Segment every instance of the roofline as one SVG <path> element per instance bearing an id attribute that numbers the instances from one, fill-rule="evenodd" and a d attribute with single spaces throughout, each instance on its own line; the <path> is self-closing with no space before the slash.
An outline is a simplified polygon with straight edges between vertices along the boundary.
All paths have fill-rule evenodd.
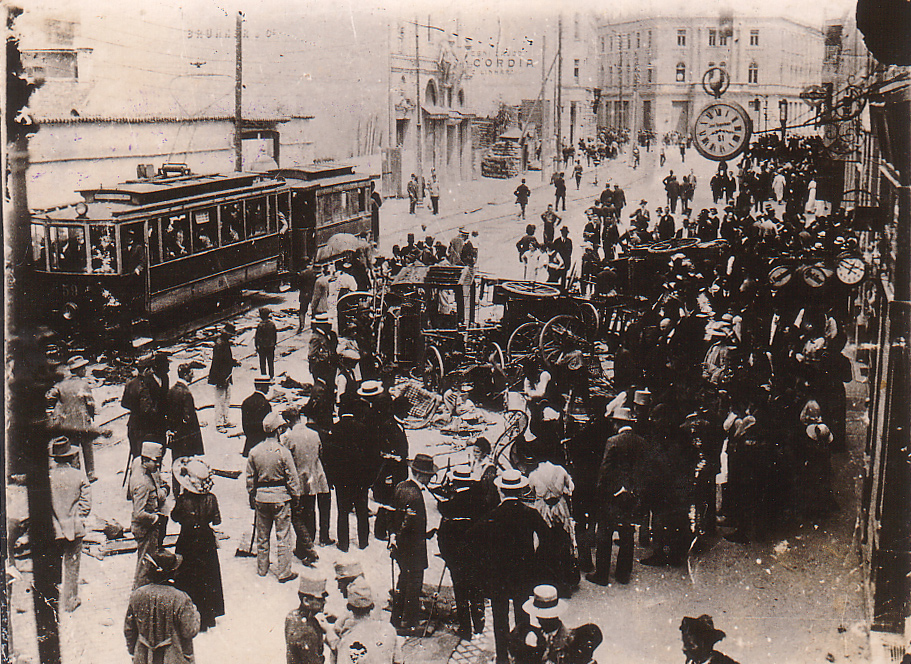
<path id="1" fill-rule="evenodd" d="M 185 123 L 208 122 L 234 122 L 234 116 L 203 116 L 183 118 L 172 116 L 144 116 L 136 117 L 114 116 L 92 116 L 68 117 L 50 117 L 46 118 L 40 117 L 34 119 L 40 124 L 69 124 L 108 123 L 140 124 L 149 123 Z M 282 123 L 294 120 L 309 120 L 314 119 L 315 115 L 290 115 L 286 116 L 266 117 L 261 118 L 253 117 L 244 117 L 242 123 Z"/>
<path id="2" fill-rule="evenodd" d="M 719 16 L 681 15 L 643 16 L 637 18 L 633 17 L 613 20 L 609 19 L 599 24 L 599 28 L 609 27 L 642 22 L 652 22 L 682 20 L 691 21 L 719 21 Z M 757 16 L 739 15 L 735 13 L 732 19 L 752 23 L 776 20 L 785 21 L 798 27 L 822 33 L 822 29 L 789 17 L 779 16 Z"/>

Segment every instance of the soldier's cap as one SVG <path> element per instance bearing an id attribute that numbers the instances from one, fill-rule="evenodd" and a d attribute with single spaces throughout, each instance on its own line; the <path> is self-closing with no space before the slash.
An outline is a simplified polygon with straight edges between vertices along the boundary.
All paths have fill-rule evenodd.
<path id="1" fill-rule="evenodd" d="M 305 575 L 301 575 L 298 591 L 298 595 L 307 595 L 313 597 L 326 597 L 328 594 L 326 587 L 327 580 L 324 576 L 320 575 L 309 576 Z"/>
<path id="2" fill-rule="evenodd" d="M 285 418 L 278 412 L 272 410 L 265 418 L 262 425 L 264 433 L 273 433 L 286 424 Z"/>
<path id="3" fill-rule="evenodd" d="M 336 578 L 337 580 L 349 578 L 354 578 L 359 576 L 363 576 L 363 570 L 360 562 L 349 558 L 344 558 L 337 561 L 334 566 Z"/>
<path id="4" fill-rule="evenodd" d="M 368 609 L 374 607 L 374 601 L 372 595 L 372 591 L 362 575 L 351 582 L 348 588 L 347 605 L 352 608 Z"/>
<path id="5" fill-rule="evenodd" d="M 51 440 L 50 445 L 50 456 L 54 458 L 66 458 L 74 456 L 78 454 L 79 448 L 72 446 L 69 439 L 65 436 L 60 436 Z"/>
<path id="6" fill-rule="evenodd" d="M 151 441 L 142 442 L 141 451 L 141 457 L 159 461 L 164 457 L 164 447 L 159 443 Z"/>

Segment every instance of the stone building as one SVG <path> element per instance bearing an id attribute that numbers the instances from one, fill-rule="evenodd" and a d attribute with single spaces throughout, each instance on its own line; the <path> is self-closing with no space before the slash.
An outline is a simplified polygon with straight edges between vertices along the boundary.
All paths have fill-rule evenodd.
<path id="1" fill-rule="evenodd" d="M 750 113 L 755 130 L 775 130 L 779 125 L 781 114 L 779 101 L 787 102 L 787 126 L 812 120 L 814 113 L 798 96 L 806 86 L 820 83 L 824 49 L 822 31 L 787 18 L 769 18 L 730 15 L 719 17 L 667 16 L 629 20 L 615 19 L 600 25 L 597 46 L 601 56 L 600 76 L 601 100 L 598 122 L 600 126 L 688 135 L 695 115 L 713 99 L 702 90 L 703 74 L 712 67 L 719 67 L 729 74 L 731 84 L 723 100 L 737 103 Z M 793 130 L 803 134 L 815 131 L 812 124 Z"/>

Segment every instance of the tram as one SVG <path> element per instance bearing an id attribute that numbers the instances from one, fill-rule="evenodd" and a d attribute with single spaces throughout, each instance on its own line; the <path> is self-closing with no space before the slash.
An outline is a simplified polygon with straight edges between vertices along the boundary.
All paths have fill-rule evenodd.
<path id="1" fill-rule="evenodd" d="M 304 256 L 312 257 L 334 232 L 345 231 L 373 241 L 378 231 L 378 217 L 371 200 L 375 184 L 370 176 L 353 173 L 353 167 L 336 164 L 319 164 L 269 173 L 192 174 L 186 166 L 167 164 L 151 177 L 142 177 L 113 186 L 80 191 L 83 201 L 73 205 L 32 213 L 30 257 L 39 289 L 48 297 L 41 305 L 45 320 L 55 329 L 73 330 L 101 322 L 105 328 L 127 329 L 136 321 L 160 319 L 177 309 L 213 296 L 283 278 L 289 272 L 298 270 Z"/>

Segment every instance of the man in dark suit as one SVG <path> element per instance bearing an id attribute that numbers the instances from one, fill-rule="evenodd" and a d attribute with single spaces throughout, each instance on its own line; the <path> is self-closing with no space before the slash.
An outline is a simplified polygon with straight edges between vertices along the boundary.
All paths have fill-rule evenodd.
<path id="1" fill-rule="evenodd" d="M 167 424 L 170 435 L 169 445 L 172 455 L 172 462 L 179 458 L 204 454 L 203 440 L 197 414 L 194 398 L 188 386 L 193 380 L 193 368 L 188 364 L 181 364 L 178 369 L 178 380 L 168 393 L 167 404 Z M 175 495 L 178 486 L 175 479 Z"/>
<path id="2" fill-rule="evenodd" d="M 242 454 L 245 458 L 252 449 L 267 437 L 263 429 L 263 420 L 272 411 L 267 396 L 271 383 L 270 379 L 266 377 L 259 377 L 254 380 L 255 391 L 241 403 L 242 427 L 245 437 L 245 443 Z"/>
<path id="3" fill-rule="evenodd" d="M 318 274 L 317 270 L 312 265 L 309 257 L 304 257 L 302 261 L 302 269 L 298 276 L 299 304 L 299 326 L 298 333 L 303 333 L 305 326 L 305 318 L 312 301 L 313 293 Z"/>
<path id="4" fill-rule="evenodd" d="M 165 403 L 168 390 L 167 369 L 167 355 L 157 352 L 154 356 L 149 356 L 139 360 L 139 375 L 130 380 L 125 386 L 121 404 L 130 414 L 127 424 L 127 434 L 130 445 L 130 455 L 133 459 L 139 456 L 142 442 L 153 441 L 163 445 L 166 441 L 166 420 Z"/>
<path id="5" fill-rule="evenodd" d="M 618 534 L 619 546 L 615 571 L 615 581 L 624 584 L 629 583 L 633 561 L 635 525 L 643 505 L 647 503 L 646 493 L 648 486 L 644 473 L 650 459 L 655 458 L 654 446 L 633 431 L 634 420 L 629 408 L 618 407 L 612 415 L 618 426 L 618 433 L 607 440 L 603 457 L 598 475 L 597 492 L 601 503 L 597 526 L 595 571 L 585 577 L 590 581 L 599 585 L 608 585 L 614 533 Z"/>
<path id="6" fill-rule="evenodd" d="M 442 517 L 438 532 L 439 551 L 449 569 L 452 580 L 459 626 L 457 632 L 460 639 L 471 640 L 473 624 L 475 635 L 484 631 L 485 600 L 475 577 L 474 561 L 475 553 L 468 540 L 468 533 L 471 527 L 485 516 L 488 507 L 480 481 L 473 478 L 470 466 L 458 466 L 452 469 L 452 479 L 453 492 L 450 498 L 440 503 L 439 508 Z"/>
<path id="7" fill-rule="evenodd" d="M 394 560 L 398 563 L 400 569 L 392 611 L 391 623 L 396 626 L 400 636 L 413 636 L 421 633 L 418 629 L 417 620 L 424 570 L 428 567 L 427 546 L 427 517 L 424 495 L 426 486 L 437 470 L 431 457 L 425 454 L 418 454 L 410 463 L 409 478 L 397 484 L 393 498 L 395 512 L 389 537 L 389 546 Z"/>
<path id="8" fill-rule="evenodd" d="M 347 553 L 349 546 L 349 516 L 352 510 L 356 513 L 359 548 L 366 549 L 369 541 L 369 513 L 367 503 L 369 487 L 376 474 L 376 468 L 371 468 L 368 461 L 369 431 L 356 414 L 357 402 L 347 399 L 339 404 L 340 420 L 332 426 L 329 434 L 323 441 L 323 463 L 329 484 L 335 488 L 337 507 L 337 548 Z"/>
<path id="9" fill-rule="evenodd" d="M 511 599 L 516 625 L 529 624 L 529 617 L 521 608 L 541 577 L 536 565 L 535 535 L 540 543 L 547 535 L 549 529 L 540 514 L 519 499 L 528 487 L 528 480 L 517 470 L 507 470 L 494 481 L 502 496 L 502 502 L 469 531 L 468 538 L 475 544 L 478 560 L 478 577 L 485 593 L 491 600 L 497 664 L 507 664 L 509 660 L 507 646 L 509 631 L 508 612 Z"/>

